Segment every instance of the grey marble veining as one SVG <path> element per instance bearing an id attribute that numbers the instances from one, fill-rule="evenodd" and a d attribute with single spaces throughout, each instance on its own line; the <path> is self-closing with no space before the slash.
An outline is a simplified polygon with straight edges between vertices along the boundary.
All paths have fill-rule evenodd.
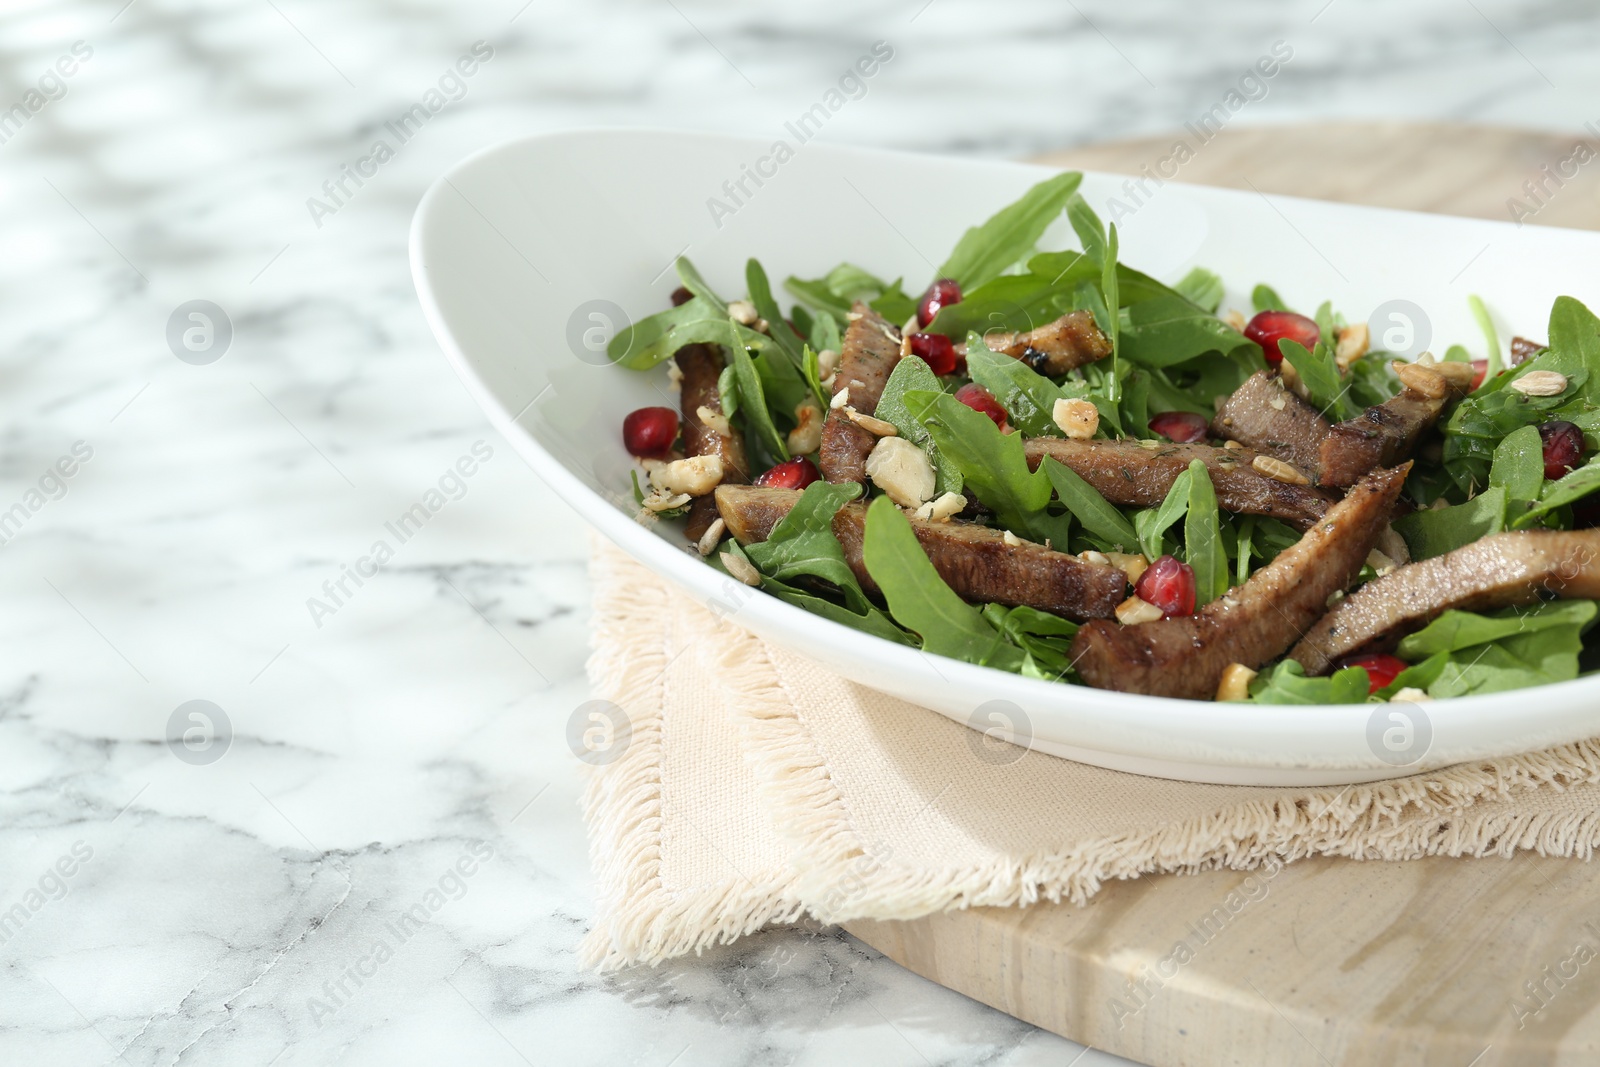
<path id="1" fill-rule="evenodd" d="M 798 1064 L 1071 1064 L 1077 1048 L 913 977 L 834 929 L 780 930 L 652 970 L 600 977 L 577 970 L 573 953 L 591 910 L 577 763 L 563 741 L 567 714 L 584 699 L 585 531 L 485 425 L 435 349 L 415 304 L 404 251 L 410 213 L 425 184 L 468 150 L 516 135 L 582 125 L 635 124 L 765 134 L 808 106 L 875 40 L 895 56 L 823 133 L 828 140 L 999 156 L 1170 129 L 1208 109 L 1277 40 L 1294 58 L 1238 121 L 1268 123 L 1337 116 L 1463 119 L 1567 129 L 1596 118 L 1598 19 L 1579 3 L 1189 3 L 899 2 L 738 5 L 685 0 L 192 3 L 15 4 L 0 21 L 0 110 L 24 108 L 0 133 L 0 627 L 0 1062 L 60 1064 L 321 1063 Z M 451 103 L 327 213 L 307 206 L 478 41 L 493 50 Z M 198 298 L 224 308 L 234 336 L 221 360 L 197 366 L 176 359 L 164 335 L 173 309 Z M 164 743 L 175 708 L 209 700 L 232 724 L 223 759 Z M 400 541 L 387 528 L 478 443 L 491 453 L 417 534 Z M 394 558 L 319 618 L 306 605 L 382 539 Z"/>

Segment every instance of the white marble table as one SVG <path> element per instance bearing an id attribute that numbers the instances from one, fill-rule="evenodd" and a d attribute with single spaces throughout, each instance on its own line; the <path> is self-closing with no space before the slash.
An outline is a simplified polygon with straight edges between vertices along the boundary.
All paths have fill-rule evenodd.
<path id="1" fill-rule="evenodd" d="M 1391 115 L 1575 128 L 1592 118 L 1600 22 L 1573 1 L 1520 14 L 1510 2 L 1429 0 L 1398 14 L 1371 0 L 1243 5 L 969 2 L 736 6 L 672 0 L 396 4 L 110 0 L 104 4 L 32 4 L 0 21 L 0 119 L 0 390 L 5 409 L 0 466 L 0 1062 L 23 1064 L 836 1064 L 1112 1063 L 907 974 L 836 930 L 779 931 L 651 971 L 600 978 L 577 970 L 572 952 L 591 910 L 576 761 L 562 739 L 568 713 L 585 698 L 586 531 L 486 427 L 436 351 L 415 305 L 404 254 L 408 219 L 422 188 L 453 159 L 499 138 L 585 124 L 670 125 L 762 134 L 804 108 L 873 40 L 890 41 L 896 58 L 825 130 L 831 140 L 1003 156 L 1175 127 L 1210 108 L 1273 41 L 1288 41 L 1294 60 L 1234 122 Z M 451 102 L 359 187 L 323 191 L 479 40 L 493 50 Z M 202 298 L 224 309 L 233 336 L 212 362 L 180 361 L 165 337 L 174 309 Z M 476 443 L 490 452 L 419 532 L 401 542 L 386 525 L 424 498 Z M 175 751 L 163 741 L 174 714 L 188 725 L 197 700 L 232 731 Z M 343 575 L 382 539 L 395 557 L 361 585 Z"/>

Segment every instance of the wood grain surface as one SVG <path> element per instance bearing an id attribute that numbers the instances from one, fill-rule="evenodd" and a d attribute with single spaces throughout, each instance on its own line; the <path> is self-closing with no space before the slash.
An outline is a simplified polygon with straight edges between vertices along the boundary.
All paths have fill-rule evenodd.
<path id="1" fill-rule="evenodd" d="M 1522 854 L 1513 859 L 1427 859 L 1400 864 L 1317 858 L 1258 872 L 1219 871 L 1190 876 L 1157 876 L 1109 885 L 1085 907 L 1046 904 L 1024 909 L 979 908 L 911 921 L 850 923 L 848 931 L 916 973 L 1062 1036 L 1157 1067 L 1388 1065 L 1396 1067 L 1521 1067 L 1600 1064 L 1600 869 L 1591 863 Z M 1513 196 L 1532 210 L 1523 221 L 1600 230 L 1600 162 L 1561 169 L 1583 137 L 1442 125 L 1336 124 L 1223 131 L 1180 169 L 1177 180 L 1325 199 L 1509 220 Z M 1136 175 L 1172 152 L 1170 136 L 1055 152 L 1045 162 Z M 1525 189 L 1527 182 L 1544 183 L 1538 202 Z"/>

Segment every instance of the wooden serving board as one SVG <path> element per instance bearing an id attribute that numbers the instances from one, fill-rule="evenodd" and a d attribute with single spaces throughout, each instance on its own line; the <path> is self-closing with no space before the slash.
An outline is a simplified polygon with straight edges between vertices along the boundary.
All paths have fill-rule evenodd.
<path id="1" fill-rule="evenodd" d="M 1434 858 L 1402 863 L 1315 859 L 1288 864 L 1272 874 L 1223 871 L 1112 883 L 1083 907 L 978 908 L 911 921 L 850 923 L 848 931 L 916 973 L 1057 1034 L 1156 1067 L 1187 1065 L 1520 1067 L 1600 1064 L 1600 869 L 1589 863 L 1522 854 L 1511 860 Z M 1583 169 L 1539 207 L 1521 187 L 1571 155 L 1579 138 L 1473 127 L 1385 124 L 1339 124 L 1223 132 L 1181 169 L 1178 180 L 1393 207 L 1510 220 L 1509 197 L 1520 196 L 1541 224 L 1600 229 L 1600 167 Z M 1044 162 L 1132 175 L 1171 152 L 1173 136 L 1052 153 Z"/>

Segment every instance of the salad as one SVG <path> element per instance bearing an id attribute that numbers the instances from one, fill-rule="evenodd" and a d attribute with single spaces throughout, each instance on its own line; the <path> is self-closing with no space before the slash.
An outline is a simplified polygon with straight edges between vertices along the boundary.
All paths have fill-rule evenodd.
<path id="1" fill-rule="evenodd" d="M 1289 704 L 1416 700 L 1492 692 L 1571 679 L 1581 672 L 1600 584 L 1600 320 L 1571 296 L 1554 300 L 1545 344 L 1514 337 L 1504 351 L 1485 305 L 1471 298 L 1483 340 L 1409 361 L 1373 348 L 1369 328 L 1331 306 L 1294 309 L 1267 284 L 1254 287 L 1249 311 L 1223 308 L 1223 280 L 1201 267 L 1169 286 L 1119 261 L 1117 227 L 1106 227 L 1079 193 L 1081 174 L 1060 173 L 965 233 L 927 287 L 911 291 L 846 262 L 819 278 L 785 278 L 786 315 L 760 262 L 749 259 L 742 298 L 726 300 L 683 258 L 671 307 L 620 330 L 607 351 L 624 369 L 666 374 L 681 403 L 631 412 L 621 428 L 626 449 L 641 462 L 632 486 L 642 522 L 677 519 L 706 563 L 791 604 L 888 641 L 1031 677 L 1158 696 Z M 1064 212 L 1081 248 L 1042 252 L 1036 245 Z"/>

